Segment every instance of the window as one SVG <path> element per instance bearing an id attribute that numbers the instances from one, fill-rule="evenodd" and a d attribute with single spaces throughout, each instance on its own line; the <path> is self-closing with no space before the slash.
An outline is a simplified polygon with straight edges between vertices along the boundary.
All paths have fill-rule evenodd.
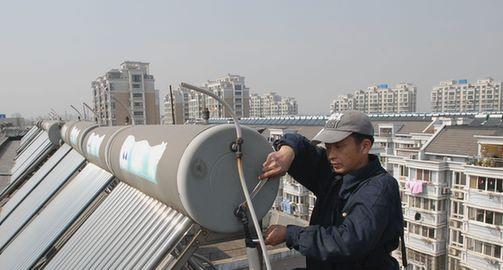
<path id="1" fill-rule="evenodd" d="M 135 111 L 132 113 L 136 116 L 143 116 L 143 111 Z"/>
<path id="2" fill-rule="evenodd" d="M 134 98 L 139 98 L 143 97 L 143 94 L 141 93 L 134 93 L 132 94 Z"/>
<path id="3" fill-rule="evenodd" d="M 493 224 L 494 220 L 494 212 L 490 211 L 486 211 L 485 222 L 485 223 L 492 224 Z"/>
<path id="4" fill-rule="evenodd" d="M 472 177 L 470 180 L 470 188 L 477 189 L 482 190 L 480 191 L 499 192 L 499 193 L 503 192 L 503 179 L 496 178 L 478 177 Z"/>
<path id="5" fill-rule="evenodd" d="M 459 185 L 464 186 L 466 183 L 466 175 L 460 172 L 455 172 L 455 182 L 453 182 L 457 185 Z"/>
<path id="6" fill-rule="evenodd" d="M 242 90 L 242 86 L 240 85 L 235 85 L 235 90 Z"/>
<path id="7" fill-rule="evenodd" d="M 444 201 L 425 198 L 419 197 L 415 197 L 409 196 L 410 200 L 410 206 L 416 208 L 433 211 L 441 211 L 445 210 L 445 205 Z"/>
<path id="8" fill-rule="evenodd" d="M 435 233 L 435 229 L 427 226 L 411 223 L 409 223 L 408 226 L 408 231 L 415 234 L 422 236 L 427 238 L 436 239 Z"/>
<path id="9" fill-rule="evenodd" d="M 435 230 L 432 228 L 428 228 L 428 237 L 434 239 L 435 237 Z"/>
<path id="10" fill-rule="evenodd" d="M 138 89 L 141 88 L 141 84 L 139 84 L 133 83 L 132 86 L 132 88 Z"/>
<path id="11" fill-rule="evenodd" d="M 486 182 L 486 178 L 479 177 L 477 187 L 480 190 L 485 190 Z"/>
<path id="12" fill-rule="evenodd" d="M 437 202 L 434 200 L 430 200 L 430 210 L 435 211 L 437 210 Z"/>
<path id="13" fill-rule="evenodd" d="M 503 213 L 496 212 L 482 209 L 480 209 L 469 207 L 468 210 L 468 219 L 492 225 L 502 226 L 503 224 Z"/>
<path id="14" fill-rule="evenodd" d="M 407 167 L 402 165 L 398 166 L 400 167 L 400 176 L 403 176 L 408 177 L 409 175 L 409 171 Z"/>
<path id="15" fill-rule="evenodd" d="M 487 190 L 490 191 L 494 191 L 496 186 L 496 182 L 494 178 L 488 178 L 487 181 Z"/>
<path id="16" fill-rule="evenodd" d="M 142 78 L 142 76 L 138 74 L 133 74 L 132 77 L 132 81 L 135 82 L 141 82 L 142 80 L 141 76 Z"/>
<path id="17" fill-rule="evenodd" d="M 500 213 L 496 212 L 495 215 L 495 219 L 494 223 L 495 225 L 502 226 L 503 224 L 503 213 Z"/>
<path id="18" fill-rule="evenodd" d="M 452 203 L 453 207 L 453 213 L 456 215 L 462 215 L 464 214 L 463 203 L 459 202 L 454 202 Z"/>
<path id="19" fill-rule="evenodd" d="M 469 250 L 482 254 L 493 257 L 499 259 L 501 258 L 501 246 L 494 244 L 488 243 L 473 239 L 469 238 L 468 237 L 467 243 L 468 241 L 468 246 L 467 244 L 468 250 Z"/>
<path id="20" fill-rule="evenodd" d="M 476 209 L 476 220 L 480 222 L 483 222 L 484 220 L 484 210 L 478 209 Z"/>
<path id="21" fill-rule="evenodd" d="M 416 171 L 416 179 L 418 180 L 429 181 L 431 180 L 432 172 L 428 170 L 418 169 Z"/>

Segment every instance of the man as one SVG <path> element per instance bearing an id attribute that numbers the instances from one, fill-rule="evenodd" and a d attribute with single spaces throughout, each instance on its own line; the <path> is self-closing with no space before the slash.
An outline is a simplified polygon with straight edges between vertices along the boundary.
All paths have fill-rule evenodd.
<path id="1" fill-rule="evenodd" d="M 277 245 L 285 242 L 288 247 L 296 250 L 306 256 L 307 269 L 387 269 L 399 269 L 398 262 L 389 254 L 399 246 L 399 237 L 403 235 L 403 218 L 397 181 L 381 167 L 378 157 L 369 153 L 373 143 L 374 130 L 369 118 L 365 114 L 354 111 L 348 111 L 331 115 L 324 127 L 314 138 L 312 144 L 303 136 L 296 134 L 286 134 L 274 144 L 276 151 L 270 154 L 263 165 L 263 173 L 261 179 L 284 175 L 288 172 L 293 178 L 313 192 L 317 198 L 310 222 L 310 226 L 304 227 L 290 225 L 286 226 L 272 225 L 266 230 L 264 237 L 267 245 Z M 314 146 L 324 142 L 325 148 Z"/>

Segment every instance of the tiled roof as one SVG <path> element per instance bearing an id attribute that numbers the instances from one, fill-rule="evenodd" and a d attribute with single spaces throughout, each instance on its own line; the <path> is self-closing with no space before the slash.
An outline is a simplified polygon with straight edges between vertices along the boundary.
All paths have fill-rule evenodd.
<path id="1" fill-rule="evenodd" d="M 480 126 L 476 127 L 463 125 L 465 126 L 445 126 L 440 132 L 425 149 L 425 153 L 433 153 L 449 155 L 472 156 L 478 156 L 478 148 L 476 135 L 495 136 L 499 136 L 503 135 L 503 127 L 486 127 Z"/>

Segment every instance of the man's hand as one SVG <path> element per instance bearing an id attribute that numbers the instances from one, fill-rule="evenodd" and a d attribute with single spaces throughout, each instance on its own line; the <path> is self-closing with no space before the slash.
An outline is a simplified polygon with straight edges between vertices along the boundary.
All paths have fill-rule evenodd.
<path id="1" fill-rule="evenodd" d="M 270 225 L 266 230 L 264 234 L 265 244 L 268 245 L 274 245 L 272 246 L 278 245 L 286 241 L 287 229 L 285 226 L 279 225 Z"/>
<path id="2" fill-rule="evenodd" d="M 284 145 L 277 151 L 270 153 L 267 158 L 263 165 L 263 173 L 259 177 L 260 180 L 279 176 L 284 176 L 287 172 L 291 165 L 295 157 L 294 150 L 290 146 Z"/>

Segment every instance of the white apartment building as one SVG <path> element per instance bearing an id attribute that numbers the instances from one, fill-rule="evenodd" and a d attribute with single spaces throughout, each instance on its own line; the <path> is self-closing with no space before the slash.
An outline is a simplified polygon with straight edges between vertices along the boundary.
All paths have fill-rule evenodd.
<path id="1" fill-rule="evenodd" d="M 237 75 L 228 74 L 215 80 L 207 81 L 202 87 L 212 92 L 216 95 L 224 99 L 234 110 L 238 118 L 249 117 L 250 105 L 250 98 L 249 89 L 245 84 L 245 77 Z M 183 116 L 174 115 L 178 119 L 183 119 L 183 123 L 190 121 L 195 121 L 202 118 L 202 112 L 207 108 L 210 113 L 210 118 L 230 118 L 230 114 L 225 107 L 213 98 L 194 91 L 192 90 L 180 88 L 179 90 L 184 93 L 182 97 L 183 101 L 180 106 L 182 106 Z M 169 93 L 165 100 L 170 100 Z M 171 110 L 170 103 L 167 109 Z M 171 114 L 170 110 L 165 112 Z"/>
<path id="2" fill-rule="evenodd" d="M 97 115 L 97 120 L 100 124 L 109 125 L 142 124 L 160 124 L 159 93 L 155 88 L 154 83 L 154 77 L 149 72 L 149 63 L 126 61 L 121 64 L 119 69 L 113 69 L 109 71 L 104 75 L 99 77 L 91 83 L 93 98 L 94 110 Z"/>
<path id="3" fill-rule="evenodd" d="M 488 122 L 483 116 L 469 121 L 462 119 L 436 119 L 420 134 L 409 134 L 409 136 L 392 135 L 394 144 L 393 154 L 383 153 L 387 168 L 391 171 L 400 184 L 405 223 L 405 239 L 410 265 L 408 269 L 500 269 L 503 265 L 501 250 L 503 239 L 503 188 L 503 126 L 497 116 Z M 410 187 L 413 183 L 422 185 L 421 192 Z"/>
<path id="4" fill-rule="evenodd" d="M 494 112 L 503 110 L 503 103 L 502 82 L 495 81 L 491 78 L 487 78 L 479 80 L 475 82 L 470 82 L 467 80 L 453 80 L 440 82 L 440 84 L 432 89 L 431 96 L 432 112 Z"/>
<path id="5" fill-rule="evenodd" d="M 399 83 L 392 88 L 387 84 L 382 84 L 370 86 L 365 90 L 356 90 L 353 94 L 341 95 L 336 98 L 331 105 L 331 111 L 333 112 L 349 110 L 355 110 L 371 114 L 374 113 L 397 113 L 416 112 L 416 99 L 417 87 L 416 87 L 410 83 Z"/>
<path id="6" fill-rule="evenodd" d="M 278 95 L 274 92 L 270 92 L 263 95 L 252 94 L 250 98 L 250 117 L 268 117 L 279 116 L 298 115 L 298 105 L 296 99 L 291 97 L 283 97 Z"/>
<path id="7" fill-rule="evenodd" d="M 243 76 L 228 74 L 213 81 L 207 81 L 204 86 L 207 89 L 225 100 L 234 110 L 238 118 L 249 117 L 249 105 L 250 99 L 249 88 L 245 84 L 245 77 Z M 230 117 L 230 114 L 224 106 L 211 97 L 205 97 L 206 105 L 210 112 L 210 117 Z"/>
<path id="8" fill-rule="evenodd" d="M 181 91 L 180 88 L 172 91 L 172 99 L 169 93 L 165 96 L 164 101 L 164 115 L 162 121 L 163 124 L 184 124 L 189 118 L 189 93 L 185 91 Z"/>

